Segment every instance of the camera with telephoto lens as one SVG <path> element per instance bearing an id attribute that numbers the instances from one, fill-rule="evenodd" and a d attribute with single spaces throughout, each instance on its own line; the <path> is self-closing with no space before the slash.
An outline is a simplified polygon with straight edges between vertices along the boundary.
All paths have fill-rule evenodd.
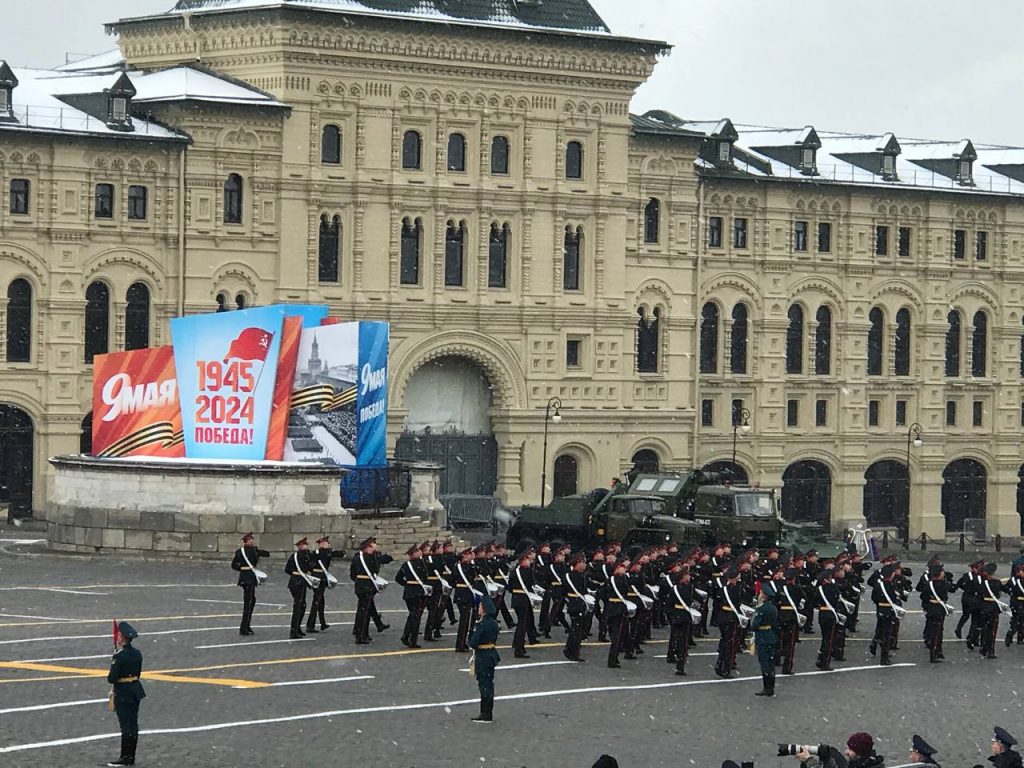
<path id="1" fill-rule="evenodd" d="M 777 756 L 795 756 L 801 752 L 806 752 L 809 754 L 817 756 L 821 750 L 820 746 L 813 745 L 781 744 L 777 744 L 778 749 Z"/>

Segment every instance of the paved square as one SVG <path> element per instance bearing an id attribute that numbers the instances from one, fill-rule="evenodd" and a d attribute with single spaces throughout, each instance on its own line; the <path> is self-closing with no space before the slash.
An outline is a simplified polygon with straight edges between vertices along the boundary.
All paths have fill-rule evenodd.
<path id="1" fill-rule="evenodd" d="M 761 766 L 797 765 L 774 756 L 776 742 L 843 744 L 850 732 L 868 730 L 892 766 L 904 762 L 911 734 L 920 733 L 940 751 L 939 761 L 946 766 L 973 765 L 987 757 L 992 726 L 999 723 L 1019 737 L 1024 733 L 1024 647 L 1000 648 L 998 661 L 968 653 L 947 628 L 947 663 L 930 666 L 921 640 L 922 616 L 912 613 L 904 624 L 896 667 L 880 668 L 866 650 L 873 620 L 866 597 L 860 634 L 848 642 L 847 661 L 828 674 L 814 670 L 817 635 L 798 645 L 797 676 L 780 678 L 774 701 L 752 696 L 761 686 L 754 657 L 742 656 L 737 680 L 721 681 L 712 672 L 715 643 L 700 640 L 683 679 L 664 661 L 665 633 L 657 631 L 645 655 L 615 671 L 605 667 L 605 646 L 585 645 L 586 664 L 567 663 L 560 654 L 564 633 L 556 628 L 551 642 L 533 647 L 528 662 L 512 658 L 510 633 L 503 631 L 494 725 L 473 724 L 478 692 L 448 627 L 443 642 L 412 652 L 398 642 L 405 613 L 399 589 L 386 589 L 379 603 L 390 626 L 369 648 L 354 645 L 350 631 L 356 601 L 346 580 L 328 595 L 330 630 L 300 641 L 287 641 L 290 601 L 279 557 L 269 563 L 270 582 L 259 589 L 253 638 L 238 637 L 239 591 L 228 563 L 199 563 L 56 555 L 28 536 L 2 533 L 0 547 L 0 766 L 91 766 L 117 755 L 117 723 L 105 705 L 113 617 L 135 624 L 145 664 L 140 766 L 231 766 L 364 765 L 426 768 L 434 766 L 589 766 L 603 751 L 616 756 L 623 768 L 689 765 L 718 767 L 723 759 L 753 759 Z M 334 569 L 347 574 L 347 560 Z"/>

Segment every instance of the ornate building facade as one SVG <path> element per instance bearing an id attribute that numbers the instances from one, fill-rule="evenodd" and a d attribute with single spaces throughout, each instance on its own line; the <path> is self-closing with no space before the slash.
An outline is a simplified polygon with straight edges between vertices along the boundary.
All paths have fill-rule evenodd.
<path id="1" fill-rule="evenodd" d="M 612 36 L 585 0 L 384 3 L 355 0 L 253 4 L 228 0 L 183 0 L 169 13 L 116 23 L 120 52 L 48 73 L 0 69 L 0 167 L 5 197 L 0 219 L 0 339 L 0 455 L 6 499 L 45 510 L 48 455 L 79 450 L 90 403 L 91 354 L 168 341 L 167 320 L 177 314 L 287 301 L 327 302 L 334 316 L 388 320 L 392 325 L 390 437 L 397 456 L 442 460 L 448 492 L 495 493 L 510 506 L 539 500 L 546 431 L 548 483 L 560 494 L 602 485 L 636 463 L 680 470 L 709 463 L 782 491 L 787 515 L 839 526 L 859 519 L 936 535 L 983 517 L 990 533 L 1017 534 L 1022 404 L 1020 245 L 1024 231 L 1023 190 L 949 182 L 943 148 L 916 148 L 932 166 L 911 182 L 905 158 L 876 137 L 817 136 L 813 129 L 769 134 L 722 124 L 689 123 L 664 112 L 631 117 L 628 102 L 667 45 Z M 949 375 L 946 349 L 952 307 L 960 313 L 957 375 Z M 560 423 L 545 419 L 552 397 L 560 401 Z M 876 252 L 885 226 L 890 250 Z M 987 256 L 976 258 L 982 231 Z"/>

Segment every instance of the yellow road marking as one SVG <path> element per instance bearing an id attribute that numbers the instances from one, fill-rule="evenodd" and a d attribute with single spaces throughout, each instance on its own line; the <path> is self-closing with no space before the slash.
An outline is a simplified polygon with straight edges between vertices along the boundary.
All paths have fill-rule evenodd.
<path id="1" fill-rule="evenodd" d="M 80 677 L 87 677 L 91 678 L 100 677 L 105 679 L 108 673 L 106 670 L 99 670 L 29 662 L 0 662 L 0 669 L 10 669 L 41 672 L 68 673 L 60 678 L 40 678 L 0 680 L 0 683 L 6 683 L 36 681 L 60 679 L 72 679 Z M 254 681 L 220 678 L 179 677 L 164 671 L 143 672 L 142 678 L 146 680 L 153 680 L 165 682 L 219 685 L 234 687 L 255 688 L 270 686 L 269 683 Z"/>

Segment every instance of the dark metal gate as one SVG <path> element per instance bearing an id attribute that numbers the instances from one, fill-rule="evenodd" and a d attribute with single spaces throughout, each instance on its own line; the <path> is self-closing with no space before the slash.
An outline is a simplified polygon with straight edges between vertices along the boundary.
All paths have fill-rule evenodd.
<path id="1" fill-rule="evenodd" d="M 440 494 L 468 494 L 485 496 L 494 494 L 497 487 L 497 442 L 493 435 L 478 434 L 472 435 L 456 432 L 436 433 L 427 430 L 417 433 L 404 432 L 397 440 L 394 457 L 400 461 L 424 461 L 444 465 L 447 469 L 442 473 Z"/>
<path id="2" fill-rule="evenodd" d="M 32 419 L 27 413 L 16 407 L 0 404 L 0 503 L 9 503 L 11 512 L 20 516 L 31 515 L 32 508 L 34 429 Z"/>
<path id="3" fill-rule="evenodd" d="M 789 466 L 784 473 L 781 497 L 782 514 L 784 519 L 793 522 L 812 522 L 817 523 L 828 529 L 830 525 L 831 487 L 831 475 L 827 466 L 817 461 L 807 460 L 795 463 Z"/>

